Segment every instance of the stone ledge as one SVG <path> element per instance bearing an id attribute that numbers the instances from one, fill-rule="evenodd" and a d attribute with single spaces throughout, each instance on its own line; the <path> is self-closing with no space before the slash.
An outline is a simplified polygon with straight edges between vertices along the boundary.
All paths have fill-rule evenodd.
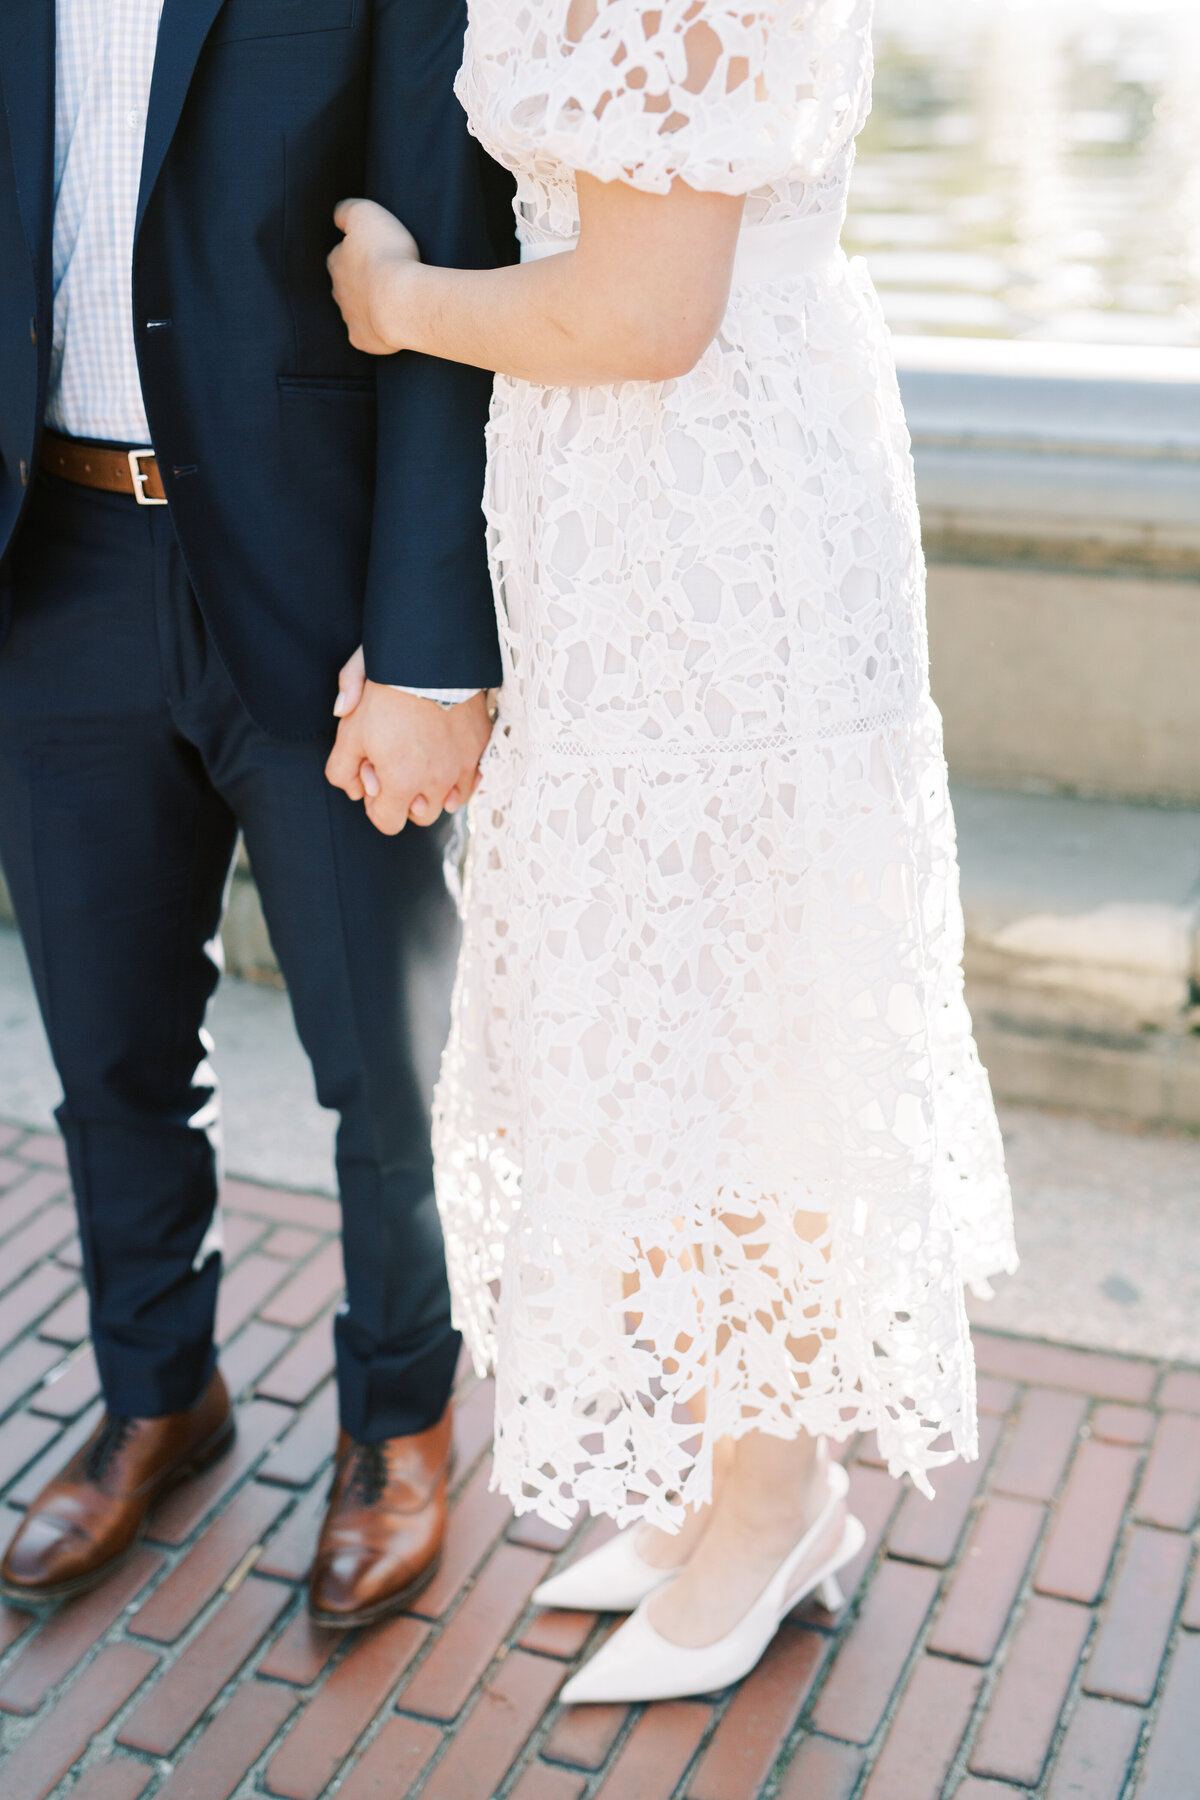
<path id="1" fill-rule="evenodd" d="M 1200 352 L 1026 343 L 1022 341 L 899 337 L 895 342 L 901 389 L 911 433 L 926 550 L 931 560 L 1150 573 L 1179 577 L 1200 575 Z"/>
<path id="2" fill-rule="evenodd" d="M 981 1051 L 999 1099 L 1051 1105 L 1200 1128 L 1200 1010 L 1196 1006 L 1200 908 L 1200 812 L 1051 795 L 1009 793 L 955 788 L 965 922 L 967 989 Z"/>

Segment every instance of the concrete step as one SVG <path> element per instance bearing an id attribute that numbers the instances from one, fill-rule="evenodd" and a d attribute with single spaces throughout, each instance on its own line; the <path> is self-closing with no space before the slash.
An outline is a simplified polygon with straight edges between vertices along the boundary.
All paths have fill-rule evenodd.
<path id="1" fill-rule="evenodd" d="M 1040 793 L 1021 793 L 954 785 L 966 933 L 967 993 L 981 1050 L 998 1099 L 1200 1129 L 1200 811 Z M 236 872 L 223 934 L 228 972 L 268 986 L 282 986 L 251 873 L 243 857 Z M 431 966 L 420 972 L 430 1030 L 424 1057 L 432 1074 L 438 1053 L 437 1025 L 448 989 L 449 967 Z M 247 992 L 232 1029 L 235 1041 L 257 1046 L 256 1004 Z M 12 916 L 0 883 L 0 918 Z"/>
<path id="2" fill-rule="evenodd" d="M 1051 794 L 1017 793 L 958 786 L 954 790 L 967 936 L 965 962 L 968 993 L 980 1047 L 998 1098 L 1110 1114 L 1152 1123 L 1200 1127 L 1200 1018 L 1196 980 L 1200 965 L 1200 810 L 1163 808 Z"/>

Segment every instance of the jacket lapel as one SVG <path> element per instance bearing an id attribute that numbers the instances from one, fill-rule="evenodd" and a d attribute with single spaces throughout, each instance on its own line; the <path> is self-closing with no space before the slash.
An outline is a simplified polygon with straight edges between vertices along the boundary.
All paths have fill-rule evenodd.
<path id="1" fill-rule="evenodd" d="M 135 230 L 139 228 L 177 126 L 200 51 L 223 0 L 164 0 L 160 24 L 147 119 Z"/>
<path id="2" fill-rule="evenodd" d="M 53 179 L 54 113 L 54 0 L 27 0 L 21 5 L 0 2 L 0 87 L 7 116 L 22 224 L 35 269 L 44 269 L 50 216 Z"/>

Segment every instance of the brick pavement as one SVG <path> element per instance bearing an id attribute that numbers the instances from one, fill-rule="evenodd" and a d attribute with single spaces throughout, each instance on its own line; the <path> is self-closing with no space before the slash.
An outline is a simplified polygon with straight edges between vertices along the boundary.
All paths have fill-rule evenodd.
<path id="1" fill-rule="evenodd" d="M 467 1373 L 459 1388 L 453 1527 L 442 1572 L 408 1614 L 352 1638 L 311 1632 L 302 1611 L 302 1581 L 323 1503 L 334 1422 L 330 1321 L 337 1295 L 336 1208 L 327 1198 L 229 1182 L 222 1364 L 241 1401 L 237 1451 L 159 1507 L 144 1545 L 110 1584 L 42 1619 L 0 1606 L 0 1793 L 4 1800 L 323 1800 L 509 1800 L 1126 1800 L 1200 1800 L 1200 1578 L 1192 1556 L 1200 1501 L 1200 1371 L 979 1332 L 983 1459 L 940 1472 L 932 1505 L 890 1479 L 867 1439 L 847 1447 L 854 1501 L 869 1539 L 846 1584 L 851 1603 L 838 1621 L 811 1606 L 786 1624 L 756 1674 L 735 1692 L 648 1708 L 561 1709 L 554 1699 L 563 1679 L 609 1624 L 586 1615 L 538 1613 L 528 1596 L 545 1571 L 585 1541 L 512 1516 L 489 1487 L 490 1390 Z M 92 1425 L 98 1403 L 58 1140 L 0 1125 L 0 1541 L 39 1486 Z"/>

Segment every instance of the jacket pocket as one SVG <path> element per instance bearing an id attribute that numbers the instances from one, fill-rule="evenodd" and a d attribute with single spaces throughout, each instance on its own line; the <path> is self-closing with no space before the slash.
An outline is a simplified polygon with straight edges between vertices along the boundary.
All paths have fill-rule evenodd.
<path id="1" fill-rule="evenodd" d="M 374 377 L 306 376 L 280 374 L 278 378 L 278 386 L 282 393 L 325 395 L 336 397 L 340 395 L 355 396 L 365 395 L 374 396 L 376 392 L 376 383 Z"/>
<path id="2" fill-rule="evenodd" d="M 354 22 L 356 0 L 227 0 L 207 40 L 212 43 L 348 29 Z"/>

